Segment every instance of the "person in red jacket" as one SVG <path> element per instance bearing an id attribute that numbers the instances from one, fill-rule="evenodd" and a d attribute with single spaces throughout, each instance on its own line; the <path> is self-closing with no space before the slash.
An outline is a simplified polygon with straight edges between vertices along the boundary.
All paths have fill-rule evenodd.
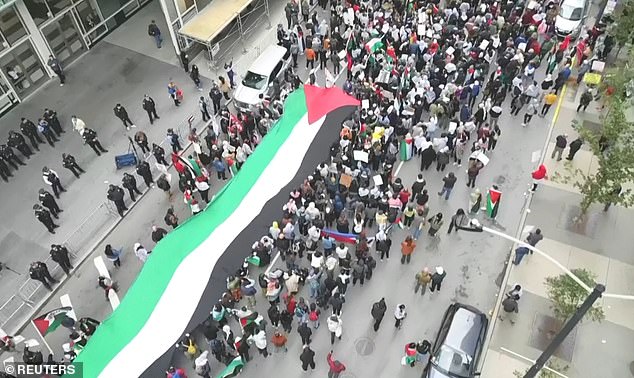
<path id="1" fill-rule="evenodd" d="M 181 368 L 178 368 L 170 367 L 166 373 L 167 374 L 167 378 L 187 378 L 187 376 L 185 370 Z"/>
<path id="2" fill-rule="evenodd" d="M 538 167 L 538 169 L 532 172 L 533 184 L 531 191 L 534 193 L 538 185 L 538 182 L 543 179 L 547 179 L 547 172 L 546 168 L 543 164 Z"/>
<path id="3" fill-rule="evenodd" d="M 341 372 L 343 372 L 346 368 L 344 364 L 343 364 L 339 361 L 333 358 L 333 352 L 332 350 L 328 353 L 327 357 L 327 361 L 329 366 L 328 378 L 338 378 Z"/>

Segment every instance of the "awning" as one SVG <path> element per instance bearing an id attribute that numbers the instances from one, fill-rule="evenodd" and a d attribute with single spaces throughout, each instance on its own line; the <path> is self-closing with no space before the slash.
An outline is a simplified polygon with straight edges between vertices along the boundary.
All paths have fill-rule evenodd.
<path id="1" fill-rule="evenodd" d="M 208 44 L 248 6 L 254 0 L 214 0 L 180 29 L 179 34 L 197 41 Z"/>

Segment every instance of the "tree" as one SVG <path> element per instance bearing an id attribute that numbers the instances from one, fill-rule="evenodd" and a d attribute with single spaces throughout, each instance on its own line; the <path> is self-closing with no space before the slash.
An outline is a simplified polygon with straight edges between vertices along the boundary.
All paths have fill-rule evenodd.
<path id="1" fill-rule="evenodd" d="M 560 275 L 546 278 L 545 283 L 547 287 L 547 295 L 552 302 L 551 306 L 554 312 L 556 318 L 563 322 L 569 319 L 576 311 L 578 307 L 582 304 L 589 294 L 586 290 L 565 273 Z M 594 287 L 596 284 L 595 280 L 596 276 L 591 272 L 585 269 L 574 269 L 570 271 L 589 287 Z M 601 306 L 596 304 L 584 315 L 592 321 L 600 321 L 604 319 L 605 315 Z"/>
<path id="2" fill-rule="evenodd" d="M 614 14 L 614 22 L 609 26 L 608 31 L 614 38 L 619 46 L 619 50 L 628 43 L 632 42 L 634 38 L 634 0 L 624 0 L 619 6 L 620 9 Z"/>
<path id="3" fill-rule="evenodd" d="M 552 358 L 547 362 L 546 366 L 551 369 L 557 372 L 562 374 L 566 372 L 569 368 L 569 366 L 562 363 L 556 358 Z M 545 368 L 543 368 L 539 373 L 538 378 L 560 378 L 561 376 Z M 528 371 L 528 368 L 523 372 L 516 370 L 512 373 L 518 378 L 523 378 Z"/>
<path id="4" fill-rule="evenodd" d="M 565 173 L 553 174 L 553 180 L 565 183 L 570 183 L 579 190 L 583 197 L 580 206 L 582 211 L 578 220 L 583 219 L 591 205 L 595 203 L 610 203 L 628 207 L 634 205 L 634 192 L 628 188 L 617 195 L 617 188 L 622 188 L 625 184 L 634 180 L 634 123 L 627 119 L 626 112 L 632 106 L 634 75 L 634 52 L 630 51 L 626 64 L 608 71 L 604 74 L 604 81 L 599 91 L 606 110 L 601 116 L 603 123 L 601 132 L 581 125 L 575 120 L 572 125 L 578 130 L 579 135 L 590 148 L 597 160 L 598 166 L 596 172 L 585 172 L 568 164 Z"/>

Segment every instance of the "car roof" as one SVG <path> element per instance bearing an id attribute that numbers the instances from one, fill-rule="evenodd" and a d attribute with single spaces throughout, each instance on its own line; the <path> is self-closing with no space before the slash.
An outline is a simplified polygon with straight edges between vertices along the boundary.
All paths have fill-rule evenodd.
<path id="1" fill-rule="evenodd" d="M 271 45 L 266 48 L 251 65 L 249 69 L 251 72 L 267 76 L 272 72 L 274 67 L 281 61 L 286 53 L 286 49 L 280 46 L 275 45 Z"/>
<path id="2" fill-rule="evenodd" d="M 583 8 L 585 5 L 587 1 L 588 0 L 565 0 L 560 4 L 562 5 L 566 4 L 566 5 L 579 8 Z"/>
<path id="3" fill-rule="evenodd" d="M 452 348 L 463 352 L 473 357 L 476 351 L 480 333 L 486 319 L 486 317 L 482 312 L 472 307 L 456 303 L 457 307 L 451 321 L 451 324 L 446 336 L 444 343 Z"/>

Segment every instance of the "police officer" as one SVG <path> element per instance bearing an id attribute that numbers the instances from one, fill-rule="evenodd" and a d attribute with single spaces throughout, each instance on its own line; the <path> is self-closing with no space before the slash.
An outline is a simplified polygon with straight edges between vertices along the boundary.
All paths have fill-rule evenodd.
<path id="1" fill-rule="evenodd" d="M 29 275 L 32 279 L 39 281 L 50 291 L 52 291 L 51 284 L 59 282 L 52 277 L 49 271 L 47 265 L 43 262 L 37 261 L 30 264 Z"/>
<path id="2" fill-rule="evenodd" d="M 0 156 L 0 177 L 6 182 L 8 182 L 8 177 L 12 177 L 13 176 L 4 160 Z"/>
<path id="3" fill-rule="evenodd" d="M 115 205 L 120 216 L 123 217 L 124 215 L 124 211 L 129 209 L 125 206 L 124 197 L 124 193 L 123 189 L 115 185 L 109 184 L 109 189 L 107 193 L 107 198 L 112 201 L 113 201 Z"/>
<path id="4" fill-rule="evenodd" d="M 146 94 L 145 94 L 143 99 L 142 104 L 143 109 L 147 112 L 150 122 L 150 124 L 153 124 L 155 118 L 156 119 L 160 119 L 156 112 L 156 105 L 154 101 L 151 97 Z"/>
<path id="5" fill-rule="evenodd" d="M 39 151 L 39 144 L 44 143 L 40 137 L 38 133 L 38 129 L 36 125 L 32 121 L 22 117 L 21 120 L 20 129 L 21 133 L 25 136 L 30 140 L 31 144 L 36 151 Z"/>
<path id="6" fill-rule="evenodd" d="M 59 119 L 58 119 L 56 111 L 46 108 L 43 117 L 49 124 L 49 125 L 52 129 L 57 135 L 59 137 L 62 133 L 66 132 L 62 129 Z"/>
<path id="7" fill-rule="evenodd" d="M 70 269 L 74 268 L 71 263 L 70 260 L 69 252 L 67 248 L 61 245 L 52 244 L 51 246 L 50 255 L 53 261 L 59 264 L 63 271 L 68 275 L 70 274 Z"/>
<path id="8" fill-rule="evenodd" d="M 79 178 L 80 177 L 80 173 L 85 173 L 85 172 L 77 163 L 73 155 L 64 153 L 62 155 L 62 161 L 63 167 L 68 169 L 73 173 L 75 177 Z"/>
<path id="9" fill-rule="evenodd" d="M 4 144 L 0 146 L 0 157 L 4 160 L 15 169 L 17 170 L 19 165 L 25 166 L 26 164 L 21 161 L 15 154 L 12 148 Z"/>
<path id="10" fill-rule="evenodd" d="M 15 148 L 21 152 L 28 160 L 30 157 L 33 153 L 26 143 L 24 137 L 20 134 L 14 131 L 9 131 L 8 143 L 7 143 L 9 147 Z"/>
<path id="11" fill-rule="evenodd" d="M 44 182 L 52 187 L 55 197 L 59 199 L 60 192 L 66 192 L 66 190 L 62 187 L 61 182 L 57 173 L 53 170 L 52 170 L 45 166 L 42 170 L 43 174 L 43 178 Z"/>
<path id="12" fill-rule="evenodd" d="M 122 184 L 124 188 L 128 189 L 132 201 L 136 201 L 135 194 L 141 195 L 142 193 L 138 190 L 137 185 L 136 179 L 131 175 L 128 173 L 124 173 L 122 181 Z"/>
<path id="13" fill-rule="evenodd" d="M 39 117 L 38 121 L 38 125 L 37 127 L 39 132 L 41 132 L 44 136 L 49 144 L 53 147 L 56 145 L 53 143 L 59 141 L 52 131 L 51 130 L 49 123 L 45 120 Z"/>
<path id="14" fill-rule="evenodd" d="M 54 218 L 58 219 L 58 214 L 63 211 L 59 207 L 53 195 L 49 192 L 42 188 L 39 191 L 39 200 L 42 205 L 49 210 L 49 211 Z"/>
<path id="15" fill-rule="evenodd" d="M 45 209 L 39 204 L 35 204 L 33 207 L 34 213 L 37 219 L 43 224 L 44 224 L 47 229 L 50 233 L 55 234 L 54 229 L 60 227 L 54 223 L 52 219 L 49 211 Z"/>
<path id="16" fill-rule="evenodd" d="M 82 137 L 87 145 L 88 144 L 95 152 L 99 157 L 103 151 L 104 154 L 109 150 L 104 149 L 100 143 L 97 137 L 97 133 L 93 130 L 89 128 L 85 128 Z"/>
<path id="17" fill-rule="evenodd" d="M 160 146 L 154 143 L 153 142 L 152 151 L 157 163 L 167 166 L 169 166 L 169 165 L 165 160 L 165 150 Z"/>
<path id="18" fill-rule="evenodd" d="M 123 123 L 124 127 L 128 130 L 130 130 L 130 127 L 136 127 L 130 119 L 128 115 L 127 110 L 120 104 L 116 104 L 115 108 L 113 110 L 116 117 L 120 119 Z"/>
<path id="19" fill-rule="evenodd" d="M 136 173 L 143 178 L 145 183 L 148 188 L 153 187 L 154 182 L 151 171 L 150 166 L 146 161 L 142 161 L 142 162 L 138 164 L 136 169 Z"/>

